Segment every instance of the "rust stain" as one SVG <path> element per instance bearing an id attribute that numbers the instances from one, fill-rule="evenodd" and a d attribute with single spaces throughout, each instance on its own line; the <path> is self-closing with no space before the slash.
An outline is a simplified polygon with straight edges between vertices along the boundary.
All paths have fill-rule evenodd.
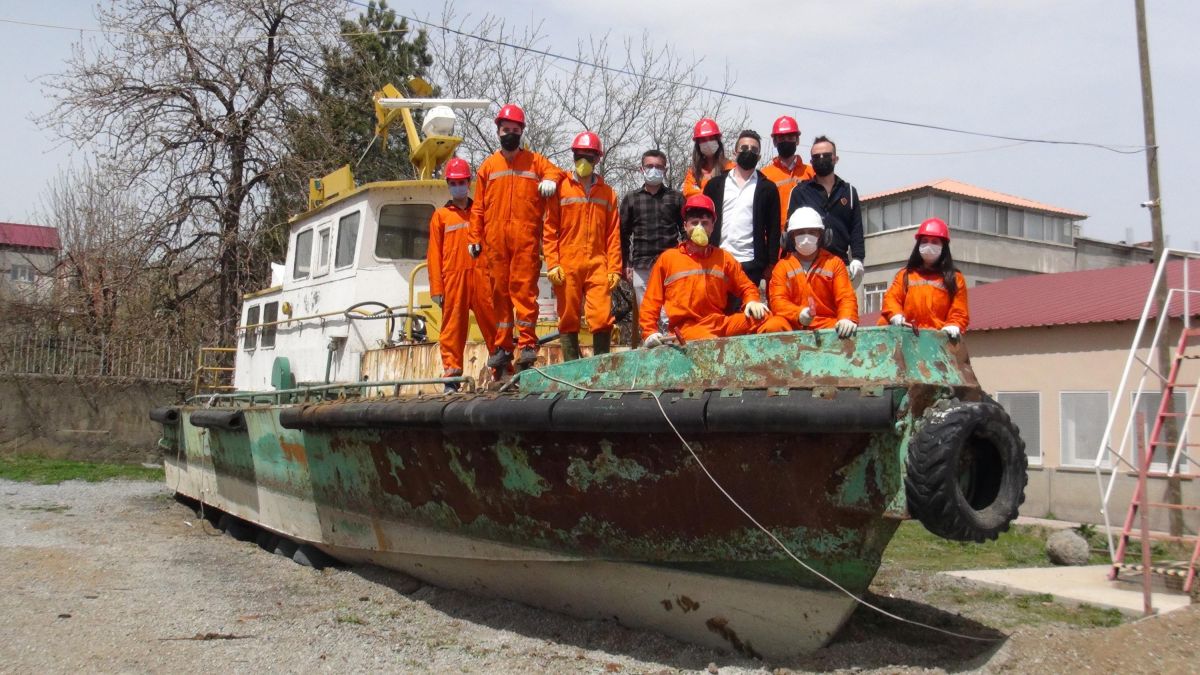
<path id="1" fill-rule="evenodd" d="M 666 611 L 672 611 L 673 605 L 670 599 L 662 599 L 661 603 Z"/>
<path id="2" fill-rule="evenodd" d="M 682 610 L 686 613 L 698 609 L 701 605 L 687 596 L 677 596 L 676 601 Z"/>
<path id="3" fill-rule="evenodd" d="M 381 521 L 377 518 L 372 518 L 371 523 L 377 542 L 378 550 L 383 551 L 393 550 L 390 543 L 382 527 Z"/>
<path id="4" fill-rule="evenodd" d="M 761 659 L 762 657 L 754 650 L 750 644 L 742 641 L 738 636 L 734 630 L 730 628 L 728 619 L 720 616 L 716 616 L 706 620 L 706 627 L 710 630 L 729 642 L 732 647 L 742 654 L 755 658 Z"/>
<path id="5" fill-rule="evenodd" d="M 279 441 L 280 447 L 285 457 L 289 460 L 303 466 L 308 466 L 308 461 L 305 446 L 301 443 L 290 443 L 280 436 Z"/>

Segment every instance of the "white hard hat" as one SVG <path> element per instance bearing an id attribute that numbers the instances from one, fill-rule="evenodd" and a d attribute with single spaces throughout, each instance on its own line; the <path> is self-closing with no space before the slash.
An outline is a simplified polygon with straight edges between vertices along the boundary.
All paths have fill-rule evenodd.
<path id="1" fill-rule="evenodd" d="M 788 219 L 787 230 L 789 234 L 794 231 L 804 229 L 826 229 L 822 218 L 816 210 L 810 207 L 802 207 L 795 210 Z"/>

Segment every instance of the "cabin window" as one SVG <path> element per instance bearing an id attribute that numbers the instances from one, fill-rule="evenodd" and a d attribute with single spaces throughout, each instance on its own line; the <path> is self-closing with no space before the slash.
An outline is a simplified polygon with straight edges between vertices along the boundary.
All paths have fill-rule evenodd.
<path id="1" fill-rule="evenodd" d="M 313 235 L 313 231 L 310 229 L 299 233 L 296 238 L 293 279 L 301 279 L 308 278 L 311 272 L 312 245 Z"/>
<path id="2" fill-rule="evenodd" d="M 355 212 L 340 219 L 338 225 L 336 252 L 334 264 L 337 269 L 353 264 L 355 255 L 359 226 L 360 212 Z"/>
<path id="3" fill-rule="evenodd" d="M 255 349 L 258 329 L 255 325 L 259 323 L 260 309 L 258 305 L 247 307 L 245 322 L 245 330 L 243 342 L 244 349 L 249 350 Z"/>
<path id="4" fill-rule="evenodd" d="M 271 348 L 275 347 L 276 331 L 277 325 L 263 325 L 260 346 L 264 348 Z M 262 322 L 265 324 L 272 324 L 278 320 L 278 302 L 271 302 L 263 305 L 262 316 Z"/>
<path id="5" fill-rule="evenodd" d="M 318 231 L 317 238 L 317 262 L 314 276 L 318 276 L 328 273 L 329 267 L 331 250 L 331 238 L 332 232 L 330 227 L 326 227 Z"/>
<path id="6" fill-rule="evenodd" d="M 1025 441 L 1025 448 L 1029 463 L 1040 464 L 1042 460 L 1040 417 L 1040 394 L 1036 392 L 996 392 L 996 401 L 1003 407 L 1019 430 L 1021 438 Z"/>
<path id="7" fill-rule="evenodd" d="M 425 259 L 427 250 L 429 223 L 435 208 L 430 204 L 389 204 L 382 207 L 379 214 L 378 233 L 375 245 L 375 257 L 382 259 Z"/>

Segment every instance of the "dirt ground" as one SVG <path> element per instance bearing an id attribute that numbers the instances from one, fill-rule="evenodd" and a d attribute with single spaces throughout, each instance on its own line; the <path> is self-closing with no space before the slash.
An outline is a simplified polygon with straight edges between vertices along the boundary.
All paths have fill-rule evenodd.
<path id="1" fill-rule="evenodd" d="M 124 482 L 38 486 L 0 481 L 0 626 L 0 671 L 10 672 L 437 671 L 641 673 L 680 672 L 1061 672 L 1102 671 L 1172 673 L 1196 672 L 1193 640 L 1200 634 L 1200 606 L 1110 628 L 1078 628 L 1056 622 L 1019 625 L 1000 603 L 977 602 L 946 611 L 929 604 L 949 595 L 971 593 L 969 585 L 939 575 L 883 569 L 868 599 L 892 613 L 980 639 L 969 640 L 902 623 L 861 608 L 831 646 L 791 663 L 764 663 L 605 622 L 576 620 L 516 604 L 439 589 L 378 568 L 313 570 L 218 533 L 156 483 Z"/>

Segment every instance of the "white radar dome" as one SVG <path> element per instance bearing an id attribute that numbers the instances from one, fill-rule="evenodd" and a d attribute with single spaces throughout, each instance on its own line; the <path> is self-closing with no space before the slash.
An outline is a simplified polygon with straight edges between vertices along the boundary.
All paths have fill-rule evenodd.
<path id="1" fill-rule="evenodd" d="M 440 105 L 432 107 L 425 115 L 422 127 L 423 136 L 454 136 L 456 118 L 452 108 Z"/>

